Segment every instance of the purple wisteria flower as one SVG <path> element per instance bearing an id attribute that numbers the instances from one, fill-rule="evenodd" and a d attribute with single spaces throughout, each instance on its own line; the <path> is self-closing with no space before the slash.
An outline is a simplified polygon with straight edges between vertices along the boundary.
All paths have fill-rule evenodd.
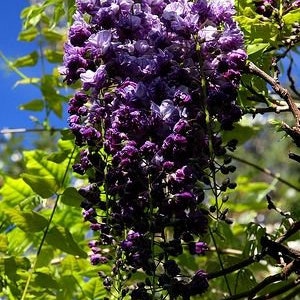
<path id="1" fill-rule="evenodd" d="M 172 297 L 183 296 L 187 300 L 191 296 L 203 293 L 208 287 L 206 272 L 199 270 L 188 282 L 176 260 L 187 244 L 191 254 L 204 254 L 209 246 L 200 240 L 207 231 L 208 214 L 203 205 L 204 192 L 201 186 L 208 185 L 206 172 L 212 165 L 211 144 L 217 156 L 225 153 L 221 140 L 212 130 L 210 122 L 219 122 L 220 128 L 231 129 L 234 123 L 240 119 L 241 111 L 236 104 L 236 97 L 242 71 L 247 57 L 243 47 L 243 35 L 233 19 L 234 9 L 232 1 L 147 0 L 76 0 L 77 9 L 74 15 L 74 22 L 69 31 L 69 39 L 65 46 L 64 65 L 60 70 L 69 85 L 79 80 L 81 86 L 69 103 L 69 125 L 75 137 L 76 144 L 82 148 L 80 156 L 73 167 L 75 172 L 88 175 L 89 185 L 80 189 L 79 193 L 84 197 L 82 204 L 84 220 L 91 222 L 91 228 L 100 238 L 90 243 L 92 264 L 103 264 L 115 257 L 114 276 L 124 271 L 133 272 L 141 268 L 147 276 L 157 279 L 157 286 Z M 148 299 L 152 288 L 151 281 L 147 280 L 131 290 L 131 299 Z M 167 238 L 169 229 L 173 233 Z"/>

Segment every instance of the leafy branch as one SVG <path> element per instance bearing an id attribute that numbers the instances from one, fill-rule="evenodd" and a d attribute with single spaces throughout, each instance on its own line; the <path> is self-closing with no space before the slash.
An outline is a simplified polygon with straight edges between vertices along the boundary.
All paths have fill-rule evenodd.
<path id="1" fill-rule="evenodd" d="M 294 100 L 287 89 L 283 88 L 278 81 L 269 75 L 253 63 L 253 62 L 249 62 L 246 68 L 247 72 L 258 76 L 267 82 L 280 97 L 285 100 L 287 104 L 295 119 L 295 126 L 291 127 L 283 122 L 282 125 L 282 129 L 290 136 L 291 136 L 297 146 L 300 146 L 300 111 L 296 104 Z"/>
<path id="2" fill-rule="evenodd" d="M 291 282 L 280 288 L 267 294 L 261 296 L 255 297 L 256 294 L 263 289 L 269 285 L 276 282 L 286 280 L 286 277 L 281 273 L 277 273 L 279 274 L 272 275 L 267 277 L 261 282 L 259 284 L 249 291 L 243 292 L 226 298 L 223 300 L 233 300 L 244 299 L 246 298 L 250 300 L 252 299 L 255 300 L 261 300 L 274 298 L 274 297 L 282 294 L 287 291 L 288 291 L 293 288 L 300 284 L 300 280 L 296 280 Z"/>
<path id="3" fill-rule="evenodd" d="M 280 260 L 282 264 L 282 270 L 280 273 L 266 277 L 266 278 L 251 289 L 241 293 L 227 297 L 226 300 L 234 300 L 246 298 L 256 300 L 270 299 L 294 288 L 300 284 L 299 278 L 290 282 L 283 287 L 274 290 L 274 291 L 264 295 L 255 297 L 262 289 L 273 283 L 286 280 L 293 273 L 299 274 L 300 266 L 300 252 L 282 244 L 283 242 L 298 231 L 300 227 L 300 222 L 293 222 L 289 229 L 281 236 L 274 241 L 265 236 L 262 237 L 260 242 L 262 247 L 261 253 L 252 256 L 240 262 L 229 267 L 213 273 L 208 274 L 208 280 L 211 280 L 215 278 L 229 274 L 242 269 L 254 263 L 257 263 L 263 259 L 267 255 L 277 260 Z M 273 207 L 278 211 L 273 203 Z"/>
<path id="4" fill-rule="evenodd" d="M 51 214 L 48 220 L 47 225 L 45 229 L 35 257 L 34 262 L 30 271 L 29 270 L 29 275 L 26 282 L 21 299 L 21 300 L 25 300 L 26 298 L 27 293 L 32 277 L 32 276 L 35 271 L 37 262 L 42 249 L 45 242 L 50 229 L 51 223 L 52 225 L 53 218 L 57 208 L 59 200 L 61 196 L 60 194 L 57 194 L 54 203 L 51 213 Z M 67 166 L 63 175 L 62 181 L 61 182 L 61 186 L 64 186 L 68 174 L 70 169 L 71 163 L 72 162 L 76 147 L 74 147 L 73 150 L 70 155 Z"/>

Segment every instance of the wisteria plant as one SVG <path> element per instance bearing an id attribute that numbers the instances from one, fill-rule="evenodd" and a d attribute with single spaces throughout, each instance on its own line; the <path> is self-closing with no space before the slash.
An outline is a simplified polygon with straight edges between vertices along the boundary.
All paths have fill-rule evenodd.
<path id="1" fill-rule="evenodd" d="M 292 299 L 299 291 L 300 255 L 296 246 L 285 244 L 293 237 L 294 244 L 300 227 L 299 212 L 290 213 L 280 209 L 275 200 L 288 195 L 298 198 L 300 157 L 296 152 L 300 146 L 300 116 L 297 85 L 294 79 L 293 56 L 300 41 L 300 1 L 150 0 L 48 0 L 23 10 L 24 26 L 20 38 L 29 41 L 40 37 L 46 49 L 13 62 L 1 55 L 10 67 L 23 78 L 19 83 L 33 84 L 41 90 L 42 98 L 25 104 L 22 109 L 46 112 L 45 122 L 36 122 L 36 130 L 62 134 L 56 151 L 50 155 L 41 149 L 24 152 L 26 171 L 17 179 L 5 175 L 1 191 L 3 214 L 1 218 L 4 230 L 0 237 L 0 251 L 9 255 L 3 256 L 3 268 L 6 273 L 2 282 L 4 299 L 62 299 L 130 299 L 134 300 L 183 299 Z M 290 153 L 284 148 L 285 159 L 292 158 L 288 171 L 295 170 L 290 180 L 247 159 L 263 132 L 263 125 L 248 124 L 256 115 L 289 112 L 291 116 L 272 126 L 288 137 Z M 32 65 L 45 58 L 55 65 L 54 73 L 37 78 L 27 78 L 18 68 Z M 58 130 L 49 124 L 52 111 L 61 118 L 64 107 L 67 111 L 68 129 Z M 290 86 L 286 88 L 280 81 L 280 69 L 286 70 Z M 13 232 L 23 231 L 15 243 Z M 67 97 L 64 88 L 70 86 L 71 96 Z M 267 214 L 273 214 L 272 220 L 266 221 Z M 262 176 L 269 176 L 273 179 L 270 183 Z M 268 153 L 261 156 L 267 161 Z"/>
<path id="2" fill-rule="evenodd" d="M 233 128 L 233 123 L 241 119 L 241 110 L 236 104 L 237 91 L 247 56 L 244 50 L 242 33 L 233 18 L 234 10 L 232 1 L 173 1 L 78 1 L 65 49 L 63 74 L 70 85 L 80 79 L 81 88 L 69 102 L 69 125 L 76 138 L 76 144 L 82 148 L 79 161 L 72 168 L 79 174 L 88 174 L 89 184 L 78 191 L 84 198 L 82 203 L 84 220 L 90 222 L 96 238 L 89 243 L 92 252 L 90 258 L 92 264 L 111 264 L 113 271 L 109 274 L 101 273 L 105 287 L 118 298 L 129 293 L 132 299 L 183 298 L 201 294 L 208 289 L 207 273 L 200 267 L 192 273 L 186 271 L 176 258 L 183 254 L 204 255 L 208 248 L 204 239 L 211 218 L 223 219 L 228 222 L 219 202 L 223 192 L 236 186 L 227 177 L 221 185 L 216 181 L 220 172 L 226 174 L 235 170 L 226 157 L 220 164 L 218 158 L 226 155 L 227 149 L 233 150 L 237 142 L 233 140 L 223 145 L 219 131 Z M 215 205 L 208 210 L 205 200 L 210 192 L 215 196 Z M 142 270 L 146 278 L 134 280 L 134 274 Z"/>

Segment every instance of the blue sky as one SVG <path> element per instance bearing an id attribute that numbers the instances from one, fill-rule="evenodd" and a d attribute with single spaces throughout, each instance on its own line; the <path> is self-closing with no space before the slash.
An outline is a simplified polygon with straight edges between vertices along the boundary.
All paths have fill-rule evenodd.
<path id="1" fill-rule="evenodd" d="M 26 85 L 14 87 L 16 81 L 20 79 L 14 72 L 10 71 L 0 58 L 0 88 L 1 96 L 0 125 L 0 129 L 7 128 L 34 128 L 34 123 L 30 120 L 30 116 L 33 115 L 43 118 L 43 114 L 38 115 L 34 112 L 22 111 L 18 110 L 18 106 L 31 100 L 40 98 L 40 94 L 37 88 Z M 27 0 L 2 0 L 0 3 L 0 26 L 1 30 L 0 45 L 0 51 L 7 57 L 12 60 L 16 58 L 27 54 L 35 50 L 38 45 L 34 43 L 21 42 L 17 40 L 18 34 L 20 32 L 22 24 L 20 17 L 21 10 L 29 5 Z M 39 72 L 39 67 L 23 69 L 22 70 L 27 76 L 38 76 Z M 52 118 L 52 125 L 58 127 L 66 127 L 66 112 L 64 120 L 60 120 L 57 118 Z"/>

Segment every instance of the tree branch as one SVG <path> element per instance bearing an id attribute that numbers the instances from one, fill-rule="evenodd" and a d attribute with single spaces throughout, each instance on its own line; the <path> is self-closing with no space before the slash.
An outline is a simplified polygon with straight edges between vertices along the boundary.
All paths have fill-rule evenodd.
<path id="1" fill-rule="evenodd" d="M 223 300 L 236 300 L 245 298 L 249 299 L 258 300 L 263 300 L 270 299 L 283 293 L 289 290 L 298 285 L 299 285 L 300 281 L 298 280 L 293 281 L 280 288 L 265 295 L 256 297 L 255 296 L 258 292 L 270 284 L 279 281 L 285 280 L 287 278 L 281 273 L 277 273 L 279 274 L 272 275 L 266 278 L 252 289 L 250 291 L 246 291 L 226 298 Z"/>
<path id="2" fill-rule="evenodd" d="M 299 128 L 300 126 L 300 111 L 294 102 L 294 101 L 289 93 L 287 89 L 283 88 L 276 80 L 262 70 L 253 63 L 249 61 L 248 67 L 248 71 L 250 74 L 254 74 L 258 76 L 263 79 L 272 86 L 273 90 L 281 97 L 285 100 L 293 115 L 296 121 L 296 127 Z"/>
<path id="3" fill-rule="evenodd" d="M 250 114 L 254 115 L 259 114 L 263 114 L 273 112 L 278 114 L 282 112 L 289 112 L 291 111 L 288 105 L 278 106 L 279 105 L 275 105 L 273 106 L 267 107 L 249 108 L 244 109 L 244 114 Z M 297 108 L 300 109 L 300 104 L 296 104 Z"/>
<path id="4" fill-rule="evenodd" d="M 297 96 L 300 97 L 300 93 L 298 92 L 296 88 L 294 79 L 293 78 L 291 72 L 292 74 L 292 69 L 293 63 L 294 61 L 292 57 L 290 59 L 290 63 L 288 68 L 287 71 L 287 75 L 290 82 L 290 88 L 293 93 Z"/>
<path id="5" fill-rule="evenodd" d="M 271 292 L 265 295 L 259 296 L 252 299 L 254 300 L 262 300 L 271 299 L 286 292 L 299 285 L 300 283 L 300 282 L 298 279 L 287 284 L 282 287 Z M 297 295 L 299 294 L 294 294 Z M 288 298 L 283 298 L 286 299 Z M 298 290 L 299 292 L 299 289 Z"/>
<path id="6" fill-rule="evenodd" d="M 241 269 L 253 263 L 258 262 L 262 259 L 265 254 L 258 254 L 253 256 L 227 268 L 225 268 L 220 271 L 212 273 L 209 273 L 207 276 L 208 280 L 210 280 L 233 272 Z"/>
<path id="7" fill-rule="evenodd" d="M 270 170 L 266 168 L 264 168 L 252 162 L 250 162 L 242 158 L 232 155 L 229 156 L 238 161 L 246 164 L 253 167 L 262 172 L 272 177 L 277 179 L 280 182 L 296 190 L 296 191 L 300 191 L 300 187 L 298 187 L 284 179 L 278 174 L 274 173 Z"/>
<path id="8" fill-rule="evenodd" d="M 8 129 L 2 129 L 0 130 L 0 134 L 12 134 L 19 133 L 36 132 L 56 132 L 64 130 L 66 130 L 66 128 L 48 128 L 50 129 L 44 128 L 34 128 L 30 129 L 26 128 L 15 128 L 11 129 L 7 128 Z"/>
<path id="9" fill-rule="evenodd" d="M 253 299 L 253 298 L 257 293 L 258 292 L 268 285 L 277 281 L 279 281 L 283 279 L 283 277 L 281 273 L 273 275 L 272 275 L 266 278 L 261 282 L 255 286 L 255 287 L 248 291 L 243 292 L 224 299 L 229 300 L 236 300 L 245 298 L 249 299 Z"/>

